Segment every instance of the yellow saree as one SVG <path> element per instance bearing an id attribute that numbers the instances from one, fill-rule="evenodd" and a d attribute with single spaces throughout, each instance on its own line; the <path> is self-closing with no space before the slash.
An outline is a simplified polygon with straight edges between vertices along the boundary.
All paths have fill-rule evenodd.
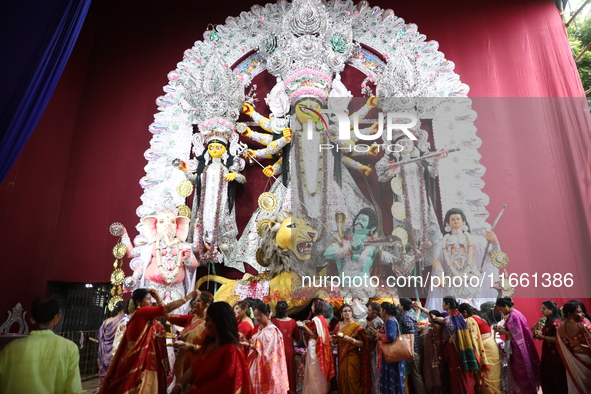
<path id="1" fill-rule="evenodd" d="M 343 339 L 338 339 L 338 390 L 339 394 L 360 394 L 370 392 L 371 387 L 369 383 L 370 379 L 368 374 L 371 371 L 364 367 L 369 361 L 369 355 L 367 345 L 367 338 L 364 330 L 359 323 L 353 322 L 342 328 L 336 327 L 335 332 L 336 336 L 340 333 L 344 336 L 349 336 L 361 341 L 365 344 L 361 349 L 353 344 Z"/>

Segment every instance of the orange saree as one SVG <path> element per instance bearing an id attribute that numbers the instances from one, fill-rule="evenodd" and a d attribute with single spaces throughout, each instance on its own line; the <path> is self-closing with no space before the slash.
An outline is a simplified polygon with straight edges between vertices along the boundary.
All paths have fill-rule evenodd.
<path id="1" fill-rule="evenodd" d="M 367 344 L 366 332 L 359 323 L 353 322 L 339 330 L 338 325 L 335 329 L 335 335 L 340 333 L 354 338 L 363 341 L 364 345 L 361 349 L 349 342 L 342 339 L 338 339 L 338 359 L 339 365 L 338 372 L 338 390 L 339 394 L 365 394 L 371 392 L 371 385 L 370 370 L 368 366 L 370 362 L 369 351 Z"/>

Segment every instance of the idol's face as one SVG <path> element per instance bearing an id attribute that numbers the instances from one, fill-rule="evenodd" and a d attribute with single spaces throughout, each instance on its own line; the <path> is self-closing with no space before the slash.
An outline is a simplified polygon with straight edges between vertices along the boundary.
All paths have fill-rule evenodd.
<path id="1" fill-rule="evenodd" d="M 414 143 L 412 140 L 405 138 L 398 140 L 397 143 L 398 144 L 402 146 L 402 148 L 401 152 L 404 153 L 411 153 L 414 148 Z"/>
<path id="2" fill-rule="evenodd" d="M 226 147 L 222 144 L 213 142 L 213 143 L 208 144 L 208 152 L 210 156 L 211 157 L 217 159 L 222 157 L 226 151 Z"/>
<path id="3" fill-rule="evenodd" d="M 461 214 L 451 214 L 449 218 L 449 226 L 453 229 L 460 229 L 465 225 L 465 221 L 463 219 Z"/>
<path id="4" fill-rule="evenodd" d="M 361 214 L 357 216 L 354 226 L 356 227 L 354 228 L 366 229 L 368 228 L 369 222 L 369 216 L 364 214 Z"/>
<path id="5" fill-rule="evenodd" d="M 317 113 L 319 113 L 321 109 L 321 105 L 317 101 L 310 99 L 304 99 L 296 103 L 295 113 L 297 118 L 304 127 L 307 123 L 308 119 L 312 120 L 314 124 L 318 121 L 318 117 Z M 312 112 L 312 110 L 316 112 Z"/>
<path id="6" fill-rule="evenodd" d="M 173 238 L 176 232 L 176 225 L 177 227 L 176 219 L 177 221 L 176 215 L 168 213 L 165 213 L 158 215 L 158 219 L 156 223 L 156 230 L 159 235 L 166 235 L 170 238 Z"/>

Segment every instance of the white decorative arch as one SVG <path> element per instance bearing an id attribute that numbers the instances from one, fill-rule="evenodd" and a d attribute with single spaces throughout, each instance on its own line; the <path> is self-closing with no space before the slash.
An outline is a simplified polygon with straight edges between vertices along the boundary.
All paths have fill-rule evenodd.
<path id="1" fill-rule="evenodd" d="M 371 7 L 366 0 L 356 4 L 350 0 L 344 1 L 296 0 L 292 3 L 282 0 L 275 4 L 255 5 L 237 17 L 228 17 L 225 24 L 204 33 L 204 39 L 185 51 L 182 61 L 168 75 L 169 82 L 164 88 L 165 94 L 157 99 L 158 110 L 149 129 L 152 135 L 149 149 L 145 152 L 146 174 L 139 182 L 143 188 L 142 203 L 136 211 L 140 218 L 151 213 L 185 204 L 185 198 L 177 194 L 176 187 L 185 176 L 172 166 L 172 160 L 179 158 L 186 161 L 190 158 L 193 127 L 198 117 L 195 113 L 194 99 L 200 96 L 203 70 L 214 50 L 218 52 L 223 67 L 231 68 L 236 79 L 246 88 L 257 75 L 267 70 L 264 53 L 278 43 L 268 33 L 278 31 L 283 20 L 293 7 L 302 7 L 309 3 L 322 8 L 329 21 L 350 20 L 353 47 L 343 67 L 354 67 L 367 76 L 366 80 L 375 83 L 378 97 L 403 97 L 419 114 L 421 118 L 432 119 L 435 148 L 462 148 L 440 163 L 440 192 L 443 214 L 451 207 L 461 208 L 470 217 L 471 227 L 477 231 L 489 227 L 485 222 L 489 214 L 486 208 L 490 198 L 480 190 L 485 186 L 481 178 L 486 169 L 479 163 L 481 140 L 477 137 L 474 122 L 476 114 L 471 108 L 471 101 L 467 96 L 468 88 L 454 71 L 455 65 L 440 52 L 436 41 L 427 41 L 414 24 L 408 24 L 390 9 Z M 143 243 L 141 235 L 135 242 Z"/>

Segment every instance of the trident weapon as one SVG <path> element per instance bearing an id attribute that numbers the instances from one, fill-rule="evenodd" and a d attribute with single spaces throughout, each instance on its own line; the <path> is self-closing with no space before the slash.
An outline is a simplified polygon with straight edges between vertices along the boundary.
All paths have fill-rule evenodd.
<path id="1" fill-rule="evenodd" d="M 503 214 L 505 209 L 507 206 L 507 204 L 503 204 L 502 208 L 500 212 L 494 222 L 491 228 L 491 231 L 494 231 L 495 228 L 500 219 Z M 481 265 L 481 271 L 482 271 L 484 264 L 488 251 L 490 245 L 490 241 L 487 241 L 487 243 L 483 257 L 483 259 Z"/>

